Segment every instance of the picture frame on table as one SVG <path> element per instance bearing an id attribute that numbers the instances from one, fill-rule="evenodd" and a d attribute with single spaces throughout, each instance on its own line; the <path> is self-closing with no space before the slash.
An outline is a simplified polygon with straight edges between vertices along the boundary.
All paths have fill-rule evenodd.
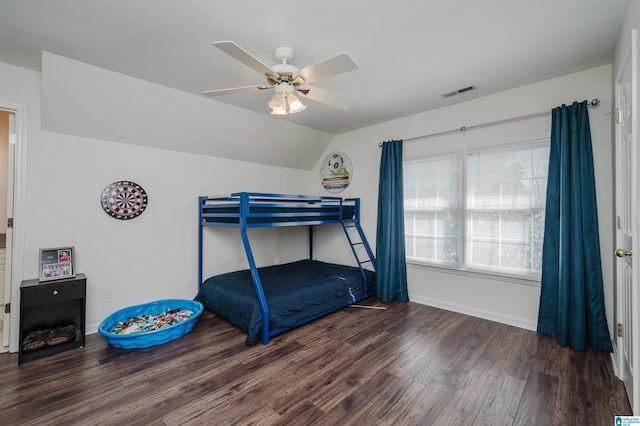
<path id="1" fill-rule="evenodd" d="M 63 247 L 58 247 L 39 249 L 39 281 L 42 282 L 73 278 L 76 276 L 75 269 L 75 246 L 65 246 Z"/>

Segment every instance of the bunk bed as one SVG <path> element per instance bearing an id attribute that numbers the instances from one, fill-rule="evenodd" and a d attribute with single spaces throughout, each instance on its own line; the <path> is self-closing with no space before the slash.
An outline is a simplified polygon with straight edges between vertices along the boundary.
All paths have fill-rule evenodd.
<path id="1" fill-rule="evenodd" d="M 196 300 L 202 303 L 206 309 L 236 326 L 247 334 L 246 345 L 255 345 L 259 339 L 266 345 L 271 337 L 369 297 L 375 293 L 375 275 L 376 261 L 360 225 L 360 199 L 354 198 L 240 192 L 225 196 L 209 197 L 199 197 L 198 279 L 199 289 Z M 276 227 L 283 226 L 309 226 L 309 257 L 305 259 L 285 264 L 257 268 L 247 233 L 248 229 Z M 247 257 L 249 269 L 222 274 L 203 279 L 204 241 L 204 228 L 220 226 L 238 228 Z M 315 225 L 340 224 L 344 232 L 357 266 L 347 266 L 313 260 L 313 231 Z"/>

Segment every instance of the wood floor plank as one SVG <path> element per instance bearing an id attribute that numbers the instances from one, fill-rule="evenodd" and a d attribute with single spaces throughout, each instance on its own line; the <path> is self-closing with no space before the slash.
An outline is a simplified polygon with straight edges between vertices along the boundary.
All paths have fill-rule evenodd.
<path id="1" fill-rule="evenodd" d="M 52 394 L 44 400 L 34 400 L 26 407 L 21 407 L 19 411 L 2 411 L 3 422 L 8 425 L 30 425 L 34 424 L 53 425 L 69 425 L 100 424 L 99 420 L 101 416 L 105 419 L 110 419 L 118 410 L 119 405 L 129 400 L 134 400 L 141 395 L 150 394 L 153 390 L 145 383 L 138 386 L 125 387 L 116 385 L 106 391 L 85 397 L 83 391 L 66 392 L 62 389 Z M 108 425 L 108 420 L 102 422 Z"/>
<path id="2" fill-rule="evenodd" d="M 473 360 L 464 360 L 469 353 L 465 349 L 476 347 L 477 339 L 473 337 L 474 333 L 478 332 L 484 320 L 480 320 L 476 319 L 476 321 L 460 321 L 453 327 L 447 327 L 447 332 L 438 336 L 437 342 L 433 345 L 428 357 L 408 373 L 409 377 L 422 383 L 429 383 L 435 376 L 443 383 L 447 384 L 451 383 L 455 385 L 468 373 L 468 368 L 456 370 L 459 362 L 464 362 L 466 366 L 471 365 Z M 479 356 L 484 348 L 478 348 L 476 354 L 472 350 L 470 354 Z M 457 359 L 458 354 L 462 351 L 466 352 Z M 447 374 L 451 374 L 451 378 L 447 378 Z M 451 361 L 456 358 L 456 363 Z M 441 344 L 446 341 L 448 344 Z"/>
<path id="3" fill-rule="evenodd" d="M 339 404 L 345 397 L 344 392 L 348 390 L 352 390 L 360 387 L 366 379 L 376 373 L 381 367 L 380 363 L 373 365 L 374 359 L 383 359 L 381 349 L 386 346 L 393 345 L 393 336 L 381 334 L 376 336 L 377 340 L 373 341 L 368 345 L 360 347 L 355 347 L 356 350 L 355 355 L 348 360 L 344 360 L 340 367 L 332 372 L 330 374 L 318 388 L 322 390 L 321 392 L 316 391 L 311 397 L 312 402 L 321 409 L 327 411 L 331 408 Z"/>
<path id="4" fill-rule="evenodd" d="M 421 333 L 415 332 L 413 333 L 405 334 L 403 339 L 395 354 L 387 360 L 385 367 L 386 371 L 399 377 L 403 377 L 407 378 L 407 373 L 423 362 L 425 357 L 429 357 L 429 351 L 433 348 L 425 343 L 424 337 Z"/>
<path id="5" fill-rule="evenodd" d="M 531 370 L 527 379 L 520 402 L 515 419 L 513 424 L 517 426 L 532 425 L 554 425 L 555 398 L 557 390 L 557 386 L 558 379 L 547 374 L 535 370 Z"/>
<path id="6" fill-rule="evenodd" d="M 409 401 L 405 402 L 401 411 L 398 414 L 391 410 L 388 416 L 380 418 L 381 424 L 396 425 L 432 425 L 454 393 L 455 389 L 436 381 L 433 381 L 426 385 L 418 382 L 412 381 L 412 385 L 421 387 L 419 393 Z M 407 395 L 413 395 L 408 389 Z"/>
<path id="7" fill-rule="evenodd" d="M 373 407 L 368 417 L 371 419 L 370 424 L 377 425 L 395 425 L 410 424 L 416 421 L 411 414 L 411 408 L 417 403 L 417 399 L 421 397 L 424 393 L 426 386 L 420 383 L 412 381 L 403 381 L 399 382 L 405 385 L 398 389 L 395 393 L 385 400 Z"/>
<path id="8" fill-rule="evenodd" d="M 295 341 L 281 346 L 276 350 L 269 351 L 265 356 L 243 364 L 235 364 L 230 367 L 211 376 L 199 373 L 185 377 L 175 385 L 161 388 L 154 387 L 155 393 L 137 405 L 147 416 L 137 416 L 141 424 L 158 416 L 165 418 L 173 416 L 178 412 L 184 415 L 185 411 L 183 407 L 185 401 L 198 401 L 197 405 L 187 407 L 190 412 L 189 417 L 206 406 L 208 411 L 214 407 L 237 403 L 237 399 L 242 399 L 246 393 L 251 391 L 257 384 L 269 377 L 277 374 L 288 362 L 288 357 L 302 346 Z"/>
<path id="9" fill-rule="evenodd" d="M 473 366 L 485 350 L 487 346 L 496 334 L 497 327 L 488 327 L 488 321 L 478 321 L 476 328 L 466 333 L 460 334 L 459 338 L 461 342 L 457 344 L 458 350 L 438 372 L 435 379 L 453 387 L 459 387 L 461 383 L 467 379 L 467 376 Z"/>
<path id="10" fill-rule="evenodd" d="M 591 419 L 598 419 L 603 418 L 628 404 L 627 396 L 625 392 L 613 392 L 608 390 L 615 389 L 619 386 L 620 381 L 615 375 L 611 367 L 611 355 L 608 353 L 597 351 L 587 348 L 585 365 L 582 373 L 585 379 L 584 383 L 590 398 L 586 404 L 587 408 L 587 417 Z"/>
<path id="11" fill-rule="evenodd" d="M 72 350 L 17 366 L 17 354 L 0 354 L 0 423 L 15 425 L 199 425 L 302 424 L 381 425 L 484 424 L 609 424 L 614 415 L 631 415 L 623 384 L 614 376 L 609 354 L 589 350 L 583 353 L 560 347 L 553 339 L 528 331 L 410 302 L 383 303 L 372 297 L 365 302 L 388 309 L 347 308 L 272 338 L 268 345 L 245 346 L 245 333 L 206 311 L 190 333 L 164 345 L 138 350 L 113 349 L 100 335 L 87 335 L 85 348 Z"/>
<path id="12" fill-rule="evenodd" d="M 456 389 L 456 391 L 447 402 L 440 414 L 433 423 L 434 426 L 441 425 L 454 425 L 472 424 L 478 416 L 497 378 L 484 372 L 476 370 L 471 370 L 466 376 L 463 382 Z"/>
<path id="13" fill-rule="evenodd" d="M 532 331 L 516 328 L 512 331 L 517 334 L 517 343 L 513 345 L 510 351 L 504 354 L 504 360 L 502 364 L 502 372 L 523 380 L 527 378 L 532 367 L 532 361 L 537 348 L 537 344 L 540 339 L 546 337 Z"/>
<path id="14" fill-rule="evenodd" d="M 325 413 L 320 410 L 309 402 L 305 402 L 294 407 L 293 407 L 285 413 L 277 416 L 276 424 L 281 425 L 308 425 L 317 424 L 317 419 L 323 418 Z M 260 420 L 260 425 L 264 424 Z"/>
<path id="15" fill-rule="evenodd" d="M 287 362 L 272 367 L 278 368 L 278 374 L 270 374 L 264 369 L 255 375 L 254 382 L 245 384 L 250 385 L 246 391 L 236 393 L 240 385 L 236 385 L 231 391 L 223 394 L 221 399 L 220 394 L 211 394 L 202 398 L 197 407 L 191 405 L 183 407 L 166 416 L 166 420 L 179 421 L 185 417 L 198 416 L 199 411 L 210 411 L 212 407 L 219 405 L 229 406 L 235 404 L 244 404 L 245 407 L 250 404 L 256 403 L 260 406 L 268 405 L 271 407 L 276 406 L 273 402 L 278 397 L 283 397 L 286 401 L 282 410 L 278 412 L 274 409 L 273 411 L 282 414 L 296 403 L 295 396 L 288 393 L 294 383 L 298 383 L 307 378 L 314 367 L 335 358 L 331 355 L 340 347 L 331 348 L 312 347 L 300 350 L 296 355 L 296 360 L 292 362 L 286 359 Z M 305 387 L 299 394 L 308 397 L 308 388 Z M 307 402 L 306 397 L 296 402 Z M 322 352 L 325 356 L 318 353 Z"/>
<path id="16" fill-rule="evenodd" d="M 403 397 L 411 383 L 384 372 L 380 372 L 372 377 L 340 399 L 334 399 L 332 405 L 328 405 L 322 410 L 327 413 L 322 419 L 325 424 L 335 425 L 356 424 L 376 424 L 378 417 L 377 409 L 387 410 L 396 403 L 399 397 Z"/>
<path id="17" fill-rule="evenodd" d="M 424 334 L 425 336 L 434 338 L 436 341 L 444 335 L 448 334 L 452 328 L 457 327 L 466 317 L 453 312 L 438 308 L 426 306 L 426 310 L 423 314 L 425 316 L 423 321 L 416 324 L 416 330 Z M 413 308 L 420 313 L 424 309 Z"/>
<path id="18" fill-rule="evenodd" d="M 506 355 L 511 353 L 518 342 L 519 333 L 519 329 L 503 324 L 496 324 L 494 328 L 495 332 L 492 339 L 488 343 L 482 353 L 474 364 L 472 368 L 486 372 L 494 376 L 499 376 L 503 371 L 503 367 L 507 357 Z"/>
<path id="19" fill-rule="evenodd" d="M 350 357 L 358 356 L 359 352 L 356 348 L 350 348 L 347 346 L 342 346 L 340 357 L 332 358 L 330 362 L 318 363 L 311 364 L 311 370 L 306 373 L 303 371 L 297 371 L 297 376 L 283 389 L 273 398 L 270 404 L 279 414 L 284 414 L 293 407 L 295 407 L 306 401 L 312 401 L 318 395 L 325 395 L 326 398 L 334 392 L 338 394 L 345 391 L 350 390 L 357 386 L 360 382 L 360 377 L 356 373 L 350 374 L 350 369 L 343 356 Z M 342 378 L 349 374 L 344 380 Z"/>
<path id="20" fill-rule="evenodd" d="M 473 422 L 473 426 L 511 425 L 514 421 L 516 416 L 519 403 L 523 393 L 526 382 L 506 374 L 500 374 L 497 377 L 482 406 L 478 415 Z"/>

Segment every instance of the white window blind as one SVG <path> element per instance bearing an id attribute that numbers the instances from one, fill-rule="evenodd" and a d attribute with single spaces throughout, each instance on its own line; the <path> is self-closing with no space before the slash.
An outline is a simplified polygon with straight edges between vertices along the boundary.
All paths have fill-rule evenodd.
<path id="1" fill-rule="evenodd" d="M 536 279 L 540 276 L 549 149 L 548 140 L 524 144 L 516 144 L 404 161 L 405 242 L 408 261 L 457 269 Z"/>

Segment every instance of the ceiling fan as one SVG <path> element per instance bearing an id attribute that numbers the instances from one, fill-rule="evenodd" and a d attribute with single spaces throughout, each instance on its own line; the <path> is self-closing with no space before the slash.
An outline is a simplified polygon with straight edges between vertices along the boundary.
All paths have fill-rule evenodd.
<path id="1" fill-rule="evenodd" d="M 269 89 L 274 89 L 275 93 L 273 97 L 268 103 L 274 117 L 282 117 L 302 111 L 306 108 L 294 93 L 297 92 L 307 98 L 322 103 L 347 111 L 352 105 L 355 100 L 331 91 L 307 85 L 318 80 L 349 71 L 357 69 L 357 65 L 347 53 L 341 53 L 301 69 L 289 64 L 295 55 L 293 49 L 285 46 L 277 47 L 273 54 L 278 64 L 269 67 L 232 41 L 221 41 L 213 42 L 214 46 L 266 77 L 267 85 L 257 85 L 205 91 L 201 93 L 210 96 L 219 96 L 247 92 Z"/>

